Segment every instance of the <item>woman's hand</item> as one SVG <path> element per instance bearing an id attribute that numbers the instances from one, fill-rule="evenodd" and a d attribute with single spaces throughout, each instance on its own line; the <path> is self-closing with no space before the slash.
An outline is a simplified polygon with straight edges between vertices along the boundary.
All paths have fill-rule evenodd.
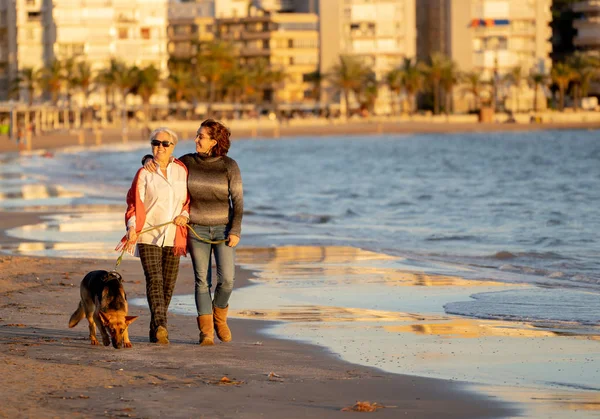
<path id="1" fill-rule="evenodd" d="M 157 172 L 158 166 L 154 160 L 155 159 L 149 158 L 147 158 L 143 166 L 144 168 L 145 169 L 150 172 L 153 173 Z"/>
<path id="2" fill-rule="evenodd" d="M 188 223 L 189 219 L 186 217 L 182 215 L 178 215 L 180 216 L 175 217 L 173 221 L 178 226 L 184 226 Z"/>
<path id="3" fill-rule="evenodd" d="M 236 247 L 240 240 L 240 238 L 239 236 L 230 234 L 228 237 L 228 241 L 227 245 L 230 247 Z"/>
<path id="4" fill-rule="evenodd" d="M 135 227 L 131 226 L 133 227 L 129 227 L 127 234 L 128 242 L 132 242 L 135 243 L 137 239 L 137 232 L 135 231 Z"/>
<path id="5" fill-rule="evenodd" d="M 136 231 L 135 230 L 135 226 L 134 228 L 133 226 L 128 229 L 127 234 L 127 238 L 128 240 L 125 246 L 125 250 L 129 253 L 133 253 L 133 251 L 135 247 L 138 236 Z"/>

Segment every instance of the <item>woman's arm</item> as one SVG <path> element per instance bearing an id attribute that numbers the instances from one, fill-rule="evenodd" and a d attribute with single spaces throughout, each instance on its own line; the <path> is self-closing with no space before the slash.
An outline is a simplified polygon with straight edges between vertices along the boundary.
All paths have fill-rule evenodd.
<path id="1" fill-rule="evenodd" d="M 228 171 L 229 177 L 229 196 L 231 200 L 233 211 L 232 218 L 230 222 L 230 229 L 229 233 L 230 239 L 228 245 L 231 247 L 235 247 L 239 241 L 241 234 L 241 226 L 243 214 L 243 184 L 239 167 L 235 161 L 231 159 L 231 163 Z"/>

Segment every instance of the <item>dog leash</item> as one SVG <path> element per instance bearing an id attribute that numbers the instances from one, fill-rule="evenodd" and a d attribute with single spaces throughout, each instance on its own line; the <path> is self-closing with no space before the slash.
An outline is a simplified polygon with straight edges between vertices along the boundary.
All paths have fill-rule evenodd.
<path id="1" fill-rule="evenodd" d="M 188 224 L 186 226 L 194 235 L 198 240 L 208 244 L 220 244 L 225 242 L 229 239 L 218 240 L 217 241 L 205 239 L 199 236 L 192 227 Z M 138 233 L 138 236 L 148 232 L 174 223 L 174 220 L 169 222 L 163 223 L 143 230 Z M 111 272 L 116 272 L 118 267 L 122 261 L 125 252 L 127 248 L 127 243 L 123 247 L 120 255 L 117 260 L 114 268 Z"/>

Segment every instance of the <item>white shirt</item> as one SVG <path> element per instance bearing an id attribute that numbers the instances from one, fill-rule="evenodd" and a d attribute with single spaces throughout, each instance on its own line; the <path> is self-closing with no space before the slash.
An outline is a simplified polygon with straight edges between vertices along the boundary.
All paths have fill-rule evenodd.
<path id="1" fill-rule="evenodd" d="M 142 229 L 147 229 L 171 221 L 177 216 L 182 215 L 189 218 L 188 212 L 182 209 L 187 197 L 187 174 L 184 168 L 178 164 L 170 162 L 166 168 L 167 176 L 165 177 L 160 169 L 152 173 L 143 168 L 138 178 L 137 189 L 141 200 L 144 204 L 146 215 L 145 223 Z M 173 223 L 168 225 L 142 234 L 138 238 L 137 243 L 151 244 L 159 246 L 174 246 L 176 227 Z M 136 219 L 135 215 L 128 219 L 127 227 L 135 226 Z"/>

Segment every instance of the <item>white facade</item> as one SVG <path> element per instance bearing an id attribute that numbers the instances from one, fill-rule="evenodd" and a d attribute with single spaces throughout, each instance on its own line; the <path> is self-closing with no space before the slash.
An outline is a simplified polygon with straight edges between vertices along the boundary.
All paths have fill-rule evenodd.
<path id="1" fill-rule="evenodd" d="M 113 56 L 131 65 L 143 66 L 152 65 L 165 72 L 168 57 L 167 48 L 167 20 L 168 0 L 54 0 L 50 20 L 52 27 L 51 33 L 55 36 L 50 38 L 53 45 L 53 52 L 56 58 L 62 59 L 75 55 L 84 55 L 94 68 L 104 68 Z"/>
<path id="2" fill-rule="evenodd" d="M 5 85 L 18 76 L 20 70 L 26 68 L 39 69 L 56 59 L 62 60 L 73 57 L 81 57 L 91 64 L 92 70 L 97 71 L 106 67 L 112 58 L 119 59 L 127 64 L 142 67 L 153 65 L 166 76 L 168 55 L 167 50 L 167 28 L 168 0 L 55 0 L 51 2 L 43 0 L 0 0 L 0 68 L 5 68 Z M 0 94 L 6 99 L 7 90 L 2 88 L 3 81 L 0 73 Z"/>
<path id="3" fill-rule="evenodd" d="M 416 0 L 322 0 L 319 5 L 321 46 L 321 73 L 326 74 L 339 60 L 339 55 L 349 55 L 361 58 L 375 73 L 379 81 L 383 81 L 388 72 L 401 64 L 404 58 L 414 58 L 416 54 Z M 385 86 L 379 89 L 376 107 L 376 113 L 389 113 L 391 109 L 391 97 Z"/>

